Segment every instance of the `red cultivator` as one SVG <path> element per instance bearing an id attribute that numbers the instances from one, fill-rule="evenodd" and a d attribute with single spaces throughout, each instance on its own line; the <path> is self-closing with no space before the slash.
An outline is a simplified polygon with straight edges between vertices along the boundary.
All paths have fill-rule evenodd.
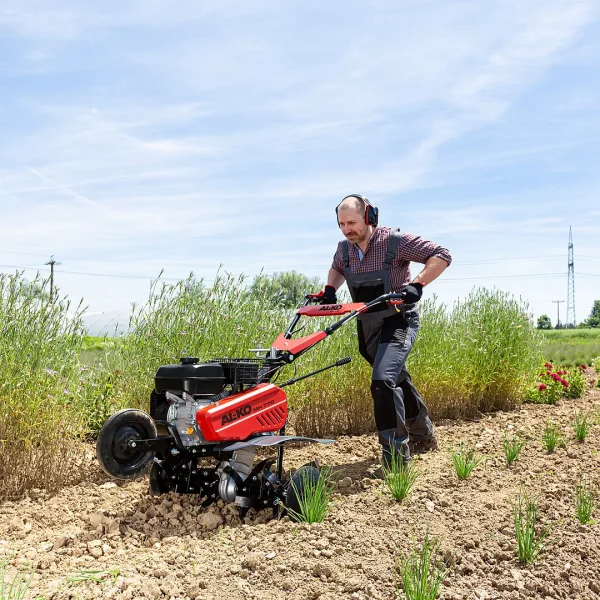
<path id="1" fill-rule="evenodd" d="M 311 373 L 276 384 L 270 382 L 280 370 L 350 320 L 381 303 L 402 303 L 401 294 L 388 294 L 368 303 L 318 305 L 321 295 L 308 295 L 287 329 L 260 358 L 215 359 L 200 364 L 197 358 L 183 357 L 180 364 L 160 366 L 155 374 L 155 389 L 151 394 L 149 414 L 135 409 L 126 409 L 116 412 L 104 423 L 97 441 L 97 457 L 105 472 L 116 478 L 130 479 L 142 476 L 151 462 L 150 493 L 157 495 L 171 492 L 198 494 L 206 506 L 220 500 L 238 505 L 242 518 L 249 508 L 271 508 L 276 515 L 280 502 L 298 513 L 303 484 L 320 477 L 316 465 L 302 466 L 290 480 L 283 478 L 283 449 L 287 442 L 303 442 L 334 443 L 330 440 L 285 435 L 289 407 L 284 387 L 333 367 L 349 363 L 349 356 Z M 325 329 L 301 338 L 291 338 L 301 317 L 327 316 L 346 315 Z M 255 462 L 256 449 L 263 447 L 277 447 L 277 456 Z"/>

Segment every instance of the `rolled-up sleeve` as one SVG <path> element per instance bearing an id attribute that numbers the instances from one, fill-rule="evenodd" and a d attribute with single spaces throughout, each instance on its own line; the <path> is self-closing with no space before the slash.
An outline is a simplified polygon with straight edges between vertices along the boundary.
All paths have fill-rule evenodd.
<path id="1" fill-rule="evenodd" d="M 342 242 L 340 242 L 336 251 L 334 255 L 333 260 L 331 267 L 334 271 L 335 270 L 344 276 L 344 266 L 343 261 Z"/>
<path id="2" fill-rule="evenodd" d="M 416 262 L 424 264 L 430 258 L 435 257 L 443 259 L 449 266 L 452 261 L 452 257 L 447 249 L 433 242 L 409 233 L 403 233 L 399 244 L 396 256 L 397 261 L 405 261 Z"/>

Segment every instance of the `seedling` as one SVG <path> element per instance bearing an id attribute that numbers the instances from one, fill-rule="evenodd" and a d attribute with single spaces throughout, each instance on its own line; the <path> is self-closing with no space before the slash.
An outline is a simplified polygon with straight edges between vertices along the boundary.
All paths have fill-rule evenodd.
<path id="1" fill-rule="evenodd" d="M 385 489 L 398 501 L 404 500 L 410 492 L 418 475 L 415 465 L 413 460 L 405 462 L 401 454 L 396 452 L 392 446 L 391 453 L 391 458 L 389 462 L 385 461 L 382 463 L 383 483 Z"/>
<path id="2" fill-rule="evenodd" d="M 577 518 L 581 524 L 590 524 L 594 522 L 592 518 L 595 509 L 596 487 L 592 481 L 584 481 L 582 476 L 576 489 L 576 514 Z"/>
<path id="3" fill-rule="evenodd" d="M 520 562 L 526 564 L 535 562 L 544 546 L 545 542 L 550 530 L 548 527 L 540 533 L 536 535 L 536 526 L 538 514 L 538 503 L 536 498 L 529 498 L 526 494 L 521 493 L 518 498 L 517 504 L 513 508 L 513 512 L 518 554 Z"/>
<path id="4" fill-rule="evenodd" d="M 510 437 L 509 438 L 506 434 L 503 439 L 503 448 L 507 463 L 509 466 L 516 461 L 519 456 L 522 449 L 526 443 L 526 440 L 520 438 L 518 434 L 515 434 Z"/>
<path id="5" fill-rule="evenodd" d="M 560 427 L 555 423 L 549 420 L 546 423 L 543 434 L 542 441 L 544 447 L 548 453 L 552 453 L 556 448 L 556 447 L 564 444 L 563 440 L 560 433 Z"/>
<path id="6" fill-rule="evenodd" d="M 440 587 L 449 570 L 445 562 L 435 558 L 439 550 L 439 541 L 430 539 L 428 531 L 422 545 L 414 548 L 413 552 L 407 557 L 396 568 L 401 578 L 403 590 L 407 600 L 434 600 L 438 595 Z M 396 593 L 398 597 L 402 597 L 397 585 Z"/>
<path id="7" fill-rule="evenodd" d="M 10 559 L 5 559 L 0 562 L 0 600 L 24 600 L 31 582 L 31 576 L 28 578 L 23 578 L 19 572 L 9 584 L 6 580 L 7 567 Z"/>
<path id="8" fill-rule="evenodd" d="M 575 416 L 573 423 L 573 427 L 576 437 L 579 442 L 583 443 L 589 433 L 591 426 L 590 420 L 588 414 L 581 411 L 578 411 Z"/>
<path id="9" fill-rule="evenodd" d="M 335 486 L 333 479 L 333 470 L 329 467 L 324 467 L 320 469 L 320 475 L 317 479 L 312 479 L 308 471 L 302 471 L 300 477 L 300 484 L 297 488 L 293 478 L 290 483 L 293 488 L 298 498 L 299 510 L 295 511 L 288 507 L 287 509 L 295 520 L 310 523 L 322 522 L 331 510 L 331 499 Z"/>
<path id="10" fill-rule="evenodd" d="M 92 581 L 98 583 L 104 582 L 107 578 L 112 577 L 113 584 L 115 582 L 120 572 L 120 569 L 116 568 L 115 569 L 103 570 L 85 569 L 81 569 L 74 575 L 67 578 L 67 583 L 77 583 L 85 581 Z"/>
<path id="11" fill-rule="evenodd" d="M 463 480 L 469 477 L 474 469 L 485 459 L 477 455 L 475 447 L 467 446 L 461 443 L 458 449 L 455 448 L 452 453 L 452 459 L 455 471 L 459 479 Z"/>

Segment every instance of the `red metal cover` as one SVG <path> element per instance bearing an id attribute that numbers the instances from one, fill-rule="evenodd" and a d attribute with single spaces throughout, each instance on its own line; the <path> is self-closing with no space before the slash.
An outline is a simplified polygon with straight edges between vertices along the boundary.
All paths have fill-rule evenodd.
<path id="1" fill-rule="evenodd" d="M 242 441 L 254 434 L 279 431 L 286 423 L 288 415 L 287 397 L 282 389 L 271 383 L 262 383 L 249 390 L 234 395 L 198 410 L 196 414 L 196 420 L 205 439 L 212 442 L 229 441 Z"/>
<path id="2" fill-rule="evenodd" d="M 276 350 L 287 351 L 294 355 L 295 355 L 308 348 L 309 348 L 327 337 L 326 331 L 318 331 L 305 337 L 294 339 L 287 339 L 282 332 L 272 345 Z"/>

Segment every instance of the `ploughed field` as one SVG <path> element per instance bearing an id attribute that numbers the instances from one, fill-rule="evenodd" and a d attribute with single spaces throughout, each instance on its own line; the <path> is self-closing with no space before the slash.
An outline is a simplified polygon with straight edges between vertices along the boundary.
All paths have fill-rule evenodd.
<path id="1" fill-rule="evenodd" d="M 101 598 L 124 600 L 148 598 L 223 600 L 387 599 L 397 597 L 395 566 L 404 553 L 423 540 L 427 530 L 441 542 L 441 554 L 451 567 L 439 596 L 446 599 L 600 599 L 600 525 L 580 525 L 575 516 L 575 490 L 582 474 L 598 480 L 600 472 L 600 389 L 590 389 L 579 400 L 562 400 L 556 405 L 525 405 L 517 411 L 485 415 L 476 421 L 436 423 L 441 448 L 417 460 L 419 476 L 410 496 L 401 503 L 394 501 L 371 474 L 378 465 L 379 448 L 375 435 L 340 437 L 335 445 L 298 447 L 287 450 L 286 468 L 294 468 L 314 459 L 337 470 L 333 509 L 323 523 L 308 525 L 287 521 L 267 521 L 268 513 L 251 514 L 242 524 L 233 505 L 202 509 L 193 496 L 149 497 L 147 479 L 130 482 L 113 481 L 103 474 L 93 459 L 93 446 L 84 447 L 90 458 L 88 479 L 51 496 L 34 489 L 25 500 L 0 504 L 0 554 L 10 557 L 6 573 L 11 580 L 17 571 L 33 574 L 27 598 L 54 600 Z M 547 544 L 534 566 L 522 566 L 517 559 L 512 506 L 522 489 L 539 498 L 539 518 L 543 527 L 553 524 Z M 450 450 L 462 442 L 475 445 L 487 459 L 465 481 L 459 481 L 451 466 Z M 508 468 L 501 446 L 504 435 L 519 432 L 528 440 L 518 460 Z M 566 445 L 549 454 L 542 446 L 541 437 L 547 418 L 559 423 Z M 585 443 L 578 443 L 571 424 L 577 410 L 590 411 L 595 423 Z"/>

